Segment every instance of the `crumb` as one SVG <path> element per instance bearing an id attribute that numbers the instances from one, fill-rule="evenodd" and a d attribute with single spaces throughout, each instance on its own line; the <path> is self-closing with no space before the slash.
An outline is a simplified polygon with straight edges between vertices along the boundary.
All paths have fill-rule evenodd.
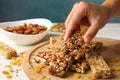
<path id="1" fill-rule="evenodd" d="M 18 74 L 16 72 L 16 77 L 18 77 Z"/>
<path id="2" fill-rule="evenodd" d="M 8 69 L 10 72 L 14 72 L 14 71 L 11 65 L 9 67 L 8 65 Z"/>

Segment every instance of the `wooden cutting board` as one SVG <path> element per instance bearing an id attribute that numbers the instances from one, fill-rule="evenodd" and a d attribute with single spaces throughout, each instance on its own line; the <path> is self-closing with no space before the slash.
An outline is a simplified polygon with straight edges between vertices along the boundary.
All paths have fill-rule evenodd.
<path id="1" fill-rule="evenodd" d="M 90 71 L 89 71 L 84 74 L 79 74 L 82 76 L 78 79 L 77 79 L 72 75 L 75 73 L 71 72 L 67 72 L 67 73 L 64 78 L 61 78 L 53 76 L 48 74 L 47 69 L 48 67 L 43 68 L 40 73 L 37 73 L 34 69 L 34 68 L 36 64 L 37 63 L 32 62 L 32 56 L 39 52 L 40 51 L 44 51 L 48 50 L 49 41 L 41 43 L 32 49 L 26 54 L 25 59 L 23 65 L 23 69 L 26 74 L 30 80 L 90 80 L 91 76 L 92 76 L 92 72 Z M 114 80 L 112 79 L 120 80 L 120 40 L 116 40 L 104 38 L 96 38 L 92 40 L 97 41 L 103 42 L 103 47 L 99 50 L 101 55 L 103 56 L 105 60 L 112 69 L 116 69 L 118 71 L 113 71 L 114 77 L 111 79 Z"/>

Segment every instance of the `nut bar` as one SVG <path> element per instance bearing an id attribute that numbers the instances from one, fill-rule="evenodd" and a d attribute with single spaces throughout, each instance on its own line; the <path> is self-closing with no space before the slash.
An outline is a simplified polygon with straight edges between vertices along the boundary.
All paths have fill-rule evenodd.
<path id="1" fill-rule="evenodd" d="M 100 48 L 101 48 L 103 43 L 101 42 L 91 42 L 88 44 L 83 44 L 82 46 L 78 51 L 78 52 L 74 57 L 74 59 L 79 59 L 84 56 L 85 53 L 94 52 L 95 52 Z M 91 53 L 91 55 L 92 55 L 92 54 Z"/>
<path id="2" fill-rule="evenodd" d="M 95 78 L 97 79 L 101 78 L 105 79 L 104 78 L 106 79 L 111 77 L 111 69 L 110 68 L 104 60 L 102 56 L 99 56 L 96 52 L 102 45 L 102 43 L 100 42 L 90 42 L 89 44 L 85 44 L 83 47 L 85 51 L 85 57 L 93 73 Z"/>
<path id="3" fill-rule="evenodd" d="M 67 53 L 66 49 L 67 50 L 64 44 L 64 41 L 62 36 L 60 37 L 55 37 L 51 38 L 50 43 L 51 48 L 49 49 L 51 49 L 51 53 L 54 54 L 55 54 L 56 58 L 55 56 L 54 60 L 50 60 L 49 65 L 49 70 L 48 68 L 49 74 L 54 75 L 59 77 L 63 77 L 66 72 L 67 72 L 69 68 L 72 64 L 73 58 L 72 60 L 73 56 L 70 51 L 67 55 L 66 51 Z"/>
<path id="4" fill-rule="evenodd" d="M 80 48 L 81 48 L 84 43 L 84 42 L 83 38 L 82 38 L 80 33 L 78 32 L 75 33 L 71 36 L 72 37 L 68 39 L 65 43 L 65 53 L 67 54 L 71 52 L 72 54 L 76 55 L 81 52 Z M 81 56 L 83 55 L 85 54 L 81 54 Z"/>
<path id="5" fill-rule="evenodd" d="M 104 60 L 102 56 L 97 55 L 97 53 L 93 53 L 89 54 L 91 53 L 86 53 L 86 56 L 85 54 L 86 58 L 87 62 L 88 60 L 88 64 L 89 64 L 92 71 L 94 75 L 94 78 L 99 79 L 99 78 L 103 79 L 107 79 L 111 77 L 111 69 L 110 68 Z M 92 55 L 91 56 L 91 54 L 92 54 Z"/>
<path id="6" fill-rule="evenodd" d="M 36 56 L 38 57 L 34 58 L 34 59 L 36 63 L 45 62 L 47 66 L 48 65 L 51 63 L 49 62 L 53 62 L 56 58 L 56 55 L 54 54 L 50 54 L 50 52 L 48 51 L 41 51 L 43 52 L 38 52 L 38 54 Z"/>
<path id="7" fill-rule="evenodd" d="M 50 61 L 50 65 L 48 70 L 49 74 L 54 75 L 59 77 L 63 77 L 66 72 L 67 72 L 69 68 L 72 64 L 72 55 L 70 54 L 68 54 L 63 56 L 57 55 L 57 56 L 55 60 L 51 62 Z"/>
<path id="8" fill-rule="evenodd" d="M 80 46 L 82 47 L 77 50 L 74 50 L 73 53 L 77 55 L 74 56 L 74 60 L 73 63 L 71 67 L 71 70 L 82 73 L 86 73 L 85 72 L 89 67 L 88 63 L 87 63 L 85 58 L 84 60 L 85 54 L 86 52 L 90 53 L 88 52 L 94 52 L 98 50 L 102 45 L 102 42 L 90 42 L 89 44 L 85 44 L 83 41 L 80 43 L 84 43 Z M 81 39 L 82 39 L 82 38 L 81 37 Z M 92 55 L 92 54 L 91 53 L 91 55 Z M 76 61 L 77 61 L 77 62 L 76 63 Z"/>
<path id="9" fill-rule="evenodd" d="M 70 71 L 73 71 L 81 73 L 85 73 L 87 69 L 88 71 L 89 67 L 89 66 L 86 60 L 84 59 L 82 60 L 78 60 L 80 61 L 76 60 L 78 61 L 74 60 L 73 63 L 70 68 Z"/>
<path id="10" fill-rule="evenodd" d="M 0 54 L 2 55 L 7 59 L 9 59 L 13 57 L 16 57 L 17 53 L 16 50 L 2 42 L 0 42 Z"/>
<path id="11" fill-rule="evenodd" d="M 89 27 L 90 26 L 86 26 L 82 25 L 80 27 L 80 34 L 83 35 L 85 34 Z"/>
<path id="12" fill-rule="evenodd" d="M 67 55 L 63 53 L 65 52 L 61 52 L 52 54 L 50 50 L 50 52 L 49 52 L 44 51 L 40 52 L 36 55 L 38 56 L 40 61 L 38 62 L 42 61 L 40 59 L 44 60 L 43 59 L 45 60 L 45 64 L 49 66 L 48 70 L 49 74 L 54 75 L 59 77 L 63 77 L 66 72 L 67 72 L 69 68 L 72 64 L 72 55 L 71 54 L 67 54 Z M 35 58 L 35 61 L 37 64 L 38 60 L 37 62 Z"/>
<path id="13" fill-rule="evenodd" d="M 50 48 L 50 51 L 53 53 L 57 53 L 62 50 L 60 49 L 63 48 L 64 48 L 64 42 L 63 37 L 50 37 L 50 46 L 49 44 Z"/>
<path id="14" fill-rule="evenodd" d="M 37 63 L 41 62 L 40 58 L 41 59 L 43 60 L 44 59 L 46 65 L 48 65 L 48 70 L 49 74 L 60 77 L 63 77 L 64 75 L 68 70 L 72 63 L 72 55 L 70 54 L 65 54 L 64 51 L 64 45 L 63 38 L 61 37 L 52 37 L 50 40 L 50 50 L 48 51 L 37 52 L 39 53 L 36 55 L 34 55 L 38 57 L 37 58 L 36 60 L 35 57 L 32 59 Z"/>
<path id="15" fill-rule="evenodd" d="M 85 44 L 81 47 L 86 50 L 88 52 L 95 52 L 100 48 L 102 47 L 103 43 L 101 42 L 91 42 L 87 44 Z"/>

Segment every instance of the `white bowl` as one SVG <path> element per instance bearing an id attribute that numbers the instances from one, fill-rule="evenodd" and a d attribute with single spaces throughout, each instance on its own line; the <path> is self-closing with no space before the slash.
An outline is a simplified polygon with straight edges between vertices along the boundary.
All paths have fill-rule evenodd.
<path id="1" fill-rule="evenodd" d="M 39 41 L 47 35 L 47 34 L 50 30 L 52 26 L 52 22 L 50 20 L 42 18 L 37 18 L 33 19 L 30 19 L 17 21 L 7 22 L 0 23 L 0 32 L 2 35 L 3 36 L 8 37 L 6 38 L 16 44 L 22 45 L 26 45 L 33 44 Z M 9 26 L 12 27 L 22 25 L 25 23 L 28 24 L 32 23 L 30 24 L 35 24 L 42 25 L 47 27 L 47 30 L 41 33 L 33 35 L 30 35 L 18 34 L 10 32 L 7 31 L 2 28 L 4 28 Z"/>

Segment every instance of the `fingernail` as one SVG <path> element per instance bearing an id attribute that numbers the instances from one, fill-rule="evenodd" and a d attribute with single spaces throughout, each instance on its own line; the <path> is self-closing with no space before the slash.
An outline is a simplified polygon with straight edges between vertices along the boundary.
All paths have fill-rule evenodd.
<path id="1" fill-rule="evenodd" d="M 90 37 L 85 37 L 84 35 L 84 41 L 85 43 L 89 43 L 90 41 Z"/>

